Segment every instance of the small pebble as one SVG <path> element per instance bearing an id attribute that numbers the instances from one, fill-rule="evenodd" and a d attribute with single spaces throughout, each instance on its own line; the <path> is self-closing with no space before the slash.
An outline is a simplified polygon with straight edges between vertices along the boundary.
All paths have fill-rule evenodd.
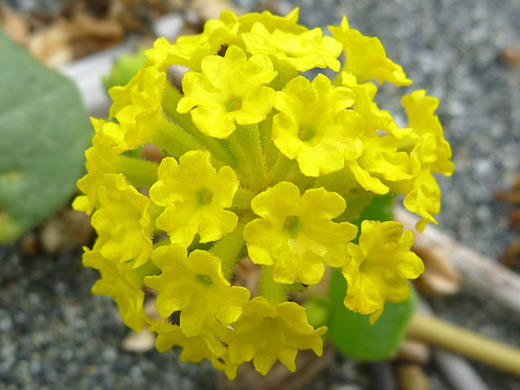
<path id="1" fill-rule="evenodd" d="M 5 333 L 9 332 L 12 328 L 13 324 L 13 321 L 9 313 L 5 310 L 0 309 L 0 331 L 1 333 Z"/>
<path id="2" fill-rule="evenodd" d="M 32 232 L 29 233 L 22 237 L 19 248 L 21 254 L 27 256 L 33 256 L 37 253 L 39 248 L 38 237 L 36 233 Z"/>
<path id="3" fill-rule="evenodd" d="M 146 352 L 154 349 L 156 335 L 153 333 L 149 332 L 145 329 L 138 333 L 133 332 L 129 333 L 127 337 L 123 340 L 122 345 L 123 350 L 131 352 L 140 353 Z"/>
<path id="4" fill-rule="evenodd" d="M 396 360 L 401 361 L 423 365 L 427 364 L 430 358 L 430 349 L 428 345 L 410 338 L 408 338 L 403 341 L 395 358 Z"/>
<path id="5" fill-rule="evenodd" d="M 430 388 L 428 379 L 424 371 L 421 366 L 416 364 L 403 363 L 397 365 L 397 379 L 399 386 L 399 390 L 429 390 Z"/>
<path id="6" fill-rule="evenodd" d="M 340 385 L 334 386 L 332 390 L 363 390 L 361 387 L 355 384 L 344 384 Z"/>
<path id="7" fill-rule="evenodd" d="M 520 66 L 520 48 L 517 46 L 511 46 L 513 45 L 505 47 L 500 53 L 499 56 L 500 61 L 507 67 L 510 68 L 516 68 L 519 64 Z"/>
<path id="8" fill-rule="evenodd" d="M 63 209 L 59 214 L 51 219 L 42 228 L 40 234 L 41 245 L 46 253 L 59 254 L 70 251 L 76 248 L 80 248 L 90 243 L 94 236 L 94 231 L 90 223 L 90 217 L 84 213 L 70 209 Z"/>

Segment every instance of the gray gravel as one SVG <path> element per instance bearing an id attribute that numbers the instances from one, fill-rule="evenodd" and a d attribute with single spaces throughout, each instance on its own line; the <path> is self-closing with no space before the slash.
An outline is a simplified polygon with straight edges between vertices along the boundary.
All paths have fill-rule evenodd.
<path id="1" fill-rule="evenodd" d="M 511 230 L 508 223 L 509 206 L 493 200 L 495 190 L 507 190 L 520 166 L 520 67 L 509 69 L 496 60 L 503 47 L 520 44 L 520 2 L 516 0 L 388 0 L 384 1 L 334 0 L 293 0 L 276 3 L 281 13 L 287 12 L 296 2 L 301 8 L 301 22 L 311 27 L 339 23 L 341 16 L 347 12 L 352 26 L 381 39 L 390 58 L 401 64 L 415 83 L 411 89 L 382 86 L 378 99 L 382 107 L 398 113 L 398 120 L 405 122 L 397 104 L 402 91 L 424 88 L 442 101 L 438 112 L 453 150 L 457 172 L 449 179 L 439 178 L 443 193 L 443 211 L 439 218 L 440 226 L 462 242 L 496 259 L 518 233 Z M 180 364 L 178 352 L 136 354 L 123 351 L 120 342 L 128 334 L 112 301 L 107 297 L 92 296 L 89 291 L 97 277 L 95 271 L 82 268 L 79 253 L 55 257 L 22 258 L 12 246 L 0 247 L 0 389 L 214 389 L 216 375 L 208 364 Z M 465 289 L 459 296 L 430 301 L 435 310 L 446 319 L 520 347 L 520 314 L 513 315 L 473 290 Z M 360 390 L 369 388 L 365 369 L 338 356 L 334 366 L 307 388 L 312 389 Z M 520 390 L 520 380 L 475 364 L 492 390 Z M 451 389 L 435 366 L 428 366 L 432 390 Z M 249 10 L 273 1 L 234 0 L 237 4 Z M 17 2 L 32 5 L 34 1 L 26 0 Z"/>
<path id="2" fill-rule="evenodd" d="M 120 319 L 116 306 L 109 297 L 90 295 L 90 288 L 97 278 L 95 270 L 82 268 L 80 252 L 58 257 L 21 258 L 12 246 L 0 247 L 0 256 L 2 267 L 0 278 L 0 389 L 89 389 L 211 389 L 217 375 L 208 364 L 180 364 L 178 350 L 160 354 L 154 351 L 140 354 L 126 352 L 121 349 L 121 341 L 129 332 Z"/>

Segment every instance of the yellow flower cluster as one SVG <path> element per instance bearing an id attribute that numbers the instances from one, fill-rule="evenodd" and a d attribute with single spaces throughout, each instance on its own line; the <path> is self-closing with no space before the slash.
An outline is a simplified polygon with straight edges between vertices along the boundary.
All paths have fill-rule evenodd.
<path id="1" fill-rule="evenodd" d="M 146 53 L 148 62 L 126 86 L 112 88 L 111 121 L 91 119 L 96 132 L 92 146 L 87 152 L 87 173 L 77 184 L 84 194 L 75 199 L 74 207 L 89 214 L 99 237 L 91 250 L 85 250 L 84 265 L 99 270 L 101 277 L 92 292 L 113 297 L 126 324 L 137 332 L 146 327 L 157 334 L 157 349 L 164 352 L 176 345 L 183 347 L 182 359 L 197 362 L 205 359 L 234 379 L 238 365 L 251 360 L 258 371 L 265 375 L 277 360 L 294 372 L 297 350 L 311 349 L 320 356 L 325 326 L 315 329 L 308 323 L 305 308 L 289 300 L 288 291 L 320 283 L 327 266 L 341 270 L 347 282 L 345 307 L 369 316 L 373 323 L 382 312 L 385 302 L 403 302 L 409 295 L 407 280 L 415 278 L 424 270 L 421 260 L 410 251 L 414 235 L 395 222 L 363 221 L 357 245 L 358 228 L 351 223 L 374 197 L 390 193 L 404 195 L 404 206 L 421 217 L 419 231 L 440 211 L 440 190 L 432 173 L 452 174 L 451 152 L 435 112 L 438 102 L 420 90 L 403 97 L 402 103 L 410 121 L 407 128 L 400 128 L 389 113 L 379 108 L 373 100 L 378 88 L 371 80 L 407 86 L 411 83 L 400 66 L 388 59 L 380 42 L 350 28 L 346 18 L 325 37 L 319 27 L 311 30 L 297 24 L 298 9 L 284 17 L 254 13 L 239 17 L 228 11 L 207 22 L 202 34 L 179 38 L 174 45 L 161 38 Z M 257 291 L 248 291 L 234 276 L 234 266 L 241 261 L 251 261 L 261 269 Z M 187 67 L 180 92 L 168 82 L 167 71 L 173 65 Z M 338 73 L 334 83 L 320 73 L 310 82 L 300 72 L 327 67 Z M 142 147 L 151 143 L 162 151 L 162 158 L 153 161 L 143 158 Z M 143 301 L 154 298 L 160 320 L 145 315 Z M 344 66 L 337 58 L 345 53 Z"/>

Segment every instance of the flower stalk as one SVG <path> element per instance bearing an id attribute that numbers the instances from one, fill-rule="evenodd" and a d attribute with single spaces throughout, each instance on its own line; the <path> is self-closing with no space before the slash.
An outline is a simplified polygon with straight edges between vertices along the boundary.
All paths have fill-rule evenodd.
<path id="1" fill-rule="evenodd" d="M 408 332 L 409 336 L 424 342 L 438 346 L 474 360 L 520 377 L 520 350 L 482 336 L 468 330 L 449 323 L 435 317 L 417 312 L 412 318 Z"/>
<path id="2" fill-rule="evenodd" d="M 264 159 L 259 135 L 258 126 L 254 125 L 248 125 L 246 126 L 238 126 L 237 129 L 229 139 L 231 148 L 239 163 L 242 167 L 244 171 L 244 184 L 257 192 L 266 188 L 266 172 Z"/>
<path id="3" fill-rule="evenodd" d="M 262 269 L 259 281 L 259 295 L 265 298 L 269 304 L 273 307 L 275 307 L 279 304 L 287 301 L 287 297 L 286 286 L 282 284 L 278 283 L 273 280 L 273 266 L 263 266 Z"/>

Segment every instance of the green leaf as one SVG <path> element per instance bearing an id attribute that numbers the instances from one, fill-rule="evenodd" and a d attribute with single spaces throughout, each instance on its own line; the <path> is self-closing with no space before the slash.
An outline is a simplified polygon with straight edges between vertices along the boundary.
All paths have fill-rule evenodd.
<path id="1" fill-rule="evenodd" d="M 396 352 L 405 335 L 415 307 L 415 300 L 412 292 L 408 301 L 396 304 L 386 302 L 382 315 L 372 326 L 369 322 L 369 316 L 353 312 L 345 308 L 343 302 L 347 285 L 341 273 L 335 270 L 331 277 L 331 287 L 332 309 L 330 316 L 328 335 L 337 349 L 348 356 L 361 361 L 372 361 L 385 360 Z"/>
<path id="2" fill-rule="evenodd" d="M 346 281 L 338 270 L 333 270 L 331 277 L 330 285 L 331 299 L 331 310 L 329 322 L 328 336 L 338 350 L 350 357 L 364 361 L 371 361 L 384 360 L 391 356 L 398 349 L 401 342 L 404 337 L 415 308 L 415 300 L 412 291 L 409 298 L 406 302 L 398 303 L 386 303 L 382 315 L 372 326 L 369 322 L 369 316 L 355 313 L 347 309 L 343 303 L 347 288 Z M 354 223 L 359 227 L 363 220 L 387 221 L 393 219 L 392 207 L 393 203 L 393 197 L 388 195 L 375 197 Z"/>
<path id="3" fill-rule="evenodd" d="M 40 64 L 10 39 L 0 29 L 0 216 L 0 243 L 13 240 L 28 229 L 47 218 L 60 208 L 72 195 L 76 187 L 76 181 L 82 174 L 84 162 L 84 152 L 91 136 L 86 114 L 79 94 L 71 81 Z"/>
<path id="4" fill-rule="evenodd" d="M 358 218 L 351 223 L 355 224 L 359 229 L 363 220 L 371 220 L 383 222 L 384 221 L 389 221 L 393 220 L 393 213 L 394 195 L 384 195 L 382 196 L 375 196 L 370 202 L 367 207 L 363 210 Z"/>
<path id="5" fill-rule="evenodd" d="M 309 324 L 316 328 L 323 326 L 328 326 L 331 309 L 331 303 L 329 299 L 322 297 L 314 297 L 307 300 L 302 304 L 305 308 Z"/>

